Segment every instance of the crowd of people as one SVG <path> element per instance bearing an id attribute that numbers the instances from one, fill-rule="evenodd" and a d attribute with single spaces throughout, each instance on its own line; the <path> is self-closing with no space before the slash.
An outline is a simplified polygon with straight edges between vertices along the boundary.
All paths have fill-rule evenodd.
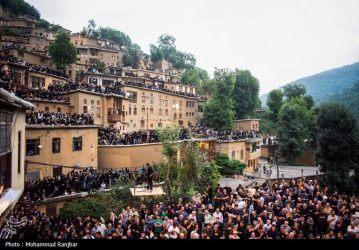
<path id="1" fill-rule="evenodd" d="M 135 82 L 127 81 L 123 81 L 121 82 L 117 82 L 116 85 L 122 86 L 120 85 L 125 85 L 142 88 L 158 91 L 160 91 L 172 94 L 180 95 L 188 97 L 198 98 L 199 96 L 192 93 L 189 93 L 181 91 L 172 90 L 167 88 L 162 85 L 148 84 Z"/>
<path id="2" fill-rule="evenodd" d="M 92 193 L 100 189 L 107 189 L 119 179 L 125 183 L 135 178 L 137 171 L 128 169 L 104 170 L 97 170 L 90 168 L 79 171 L 72 170 L 67 174 L 56 177 L 47 177 L 41 180 L 27 180 L 25 183 L 25 188 L 24 193 L 31 201 L 36 202 L 50 198 L 51 198 L 84 192 Z"/>
<path id="3" fill-rule="evenodd" d="M 41 67 L 43 66 L 31 64 L 23 60 L 11 55 L 8 56 L 0 56 L 0 61 L 4 61 L 4 62 L 16 64 L 21 65 L 26 67 L 31 71 L 33 71 L 48 74 L 53 75 L 59 77 L 68 78 L 64 71 L 51 69 L 48 67 Z"/>
<path id="4" fill-rule="evenodd" d="M 130 145 L 139 144 L 158 143 L 159 141 L 156 131 L 152 130 L 137 131 L 135 132 L 129 133 L 125 133 L 121 134 L 119 129 L 113 128 L 108 127 L 106 128 L 100 128 L 98 132 L 98 141 L 99 145 Z"/>
<path id="5" fill-rule="evenodd" d="M 100 86 L 93 84 L 86 83 L 70 82 L 72 83 L 64 84 L 50 85 L 49 87 L 49 91 L 65 94 L 69 93 L 71 91 L 81 90 L 98 93 L 103 94 L 113 94 L 121 96 L 126 97 L 126 92 L 119 88 L 120 87 L 112 86 Z"/>
<path id="6" fill-rule="evenodd" d="M 49 86 L 49 89 L 41 88 L 37 89 L 31 88 L 19 88 L 15 86 L 10 85 L 8 90 L 13 93 L 17 96 L 23 99 L 28 100 L 45 100 L 54 101 L 65 102 L 69 102 L 69 97 L 62 94 L 61 92 L 52 90 L 52 87 Z"/>
<path id="7" fill-rule="evenodd" d="M 159 143 L 160 141 L 156 131 L 154 130 L 141 130 L 129 133 L 121 133 L 121 131 L 115 128 L 107 127 L 108 128 L 103 127 L 99 129 L 98 136 L 98 141 L 99 145 L 131 145 L 138 144 Z M 202 127 L 194 128 L 181 129 L 178 140 L 187 140 L 192 138 L 203 139 L 214 139 L 220 141 L 236 141 L 246 139 L 261 138 L 260 132 L 254 131 L 225 131 L 221 132 L 215 131 L 211 129 L 207 129 Z"/>
<path id="8" fill-rule="evenodd" d="M 45 112 L 28 112 L 26 115 L 26 124 L 29 125 L 35 125 L 58 126 L 75 126 L 94 125 L 94 120 L 92 115 L 85 113 L 78 114 L 76 113 L 65 113 Z"/>
<path id="9" fill-rule="evenodd" d="M 271 186 L 265 185 L 244 187 L 240 185 L 233 189 L 227 185 L 223 187 L 218 185 L 215 189 L 208 187 L 207 191 L 202 194 L 198 193 L 189 200 L 179 199 L 144 205 L 138 207 L 128 206 L 120 209 L 118 213 L 112 211 L 107 218 L 86 216 L 82 217 L 66 218 L 55 216 L 49 217 L 39 211 L 36 206 L 29 206 L 30 196 L 25 196 L 23 203 L 19 203 L 10 214 L 10 220 L 14 222 L 19 221 L 25 216 L 28 220 L 26 225 L 17 228 L 17 232 L 12 239 L 67 239 L 183 239 L 359 239 L 359 201 L 357 197 L 330 192 L 316 180 L 309 180 L 304 177 L 299 179 L 294 178 L 289 181 L 277 181 Z"/>

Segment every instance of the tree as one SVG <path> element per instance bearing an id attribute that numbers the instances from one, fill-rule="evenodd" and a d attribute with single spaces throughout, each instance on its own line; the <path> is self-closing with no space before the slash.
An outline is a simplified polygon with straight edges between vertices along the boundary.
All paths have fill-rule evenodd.
<path id="1" fill-rule="evenodd" d="M 275 89 L 270 92 L 268 96 L 267 105 L 269 109 L 269 117 L 272 122 L 276 123 L 278 118 L 278 114 L 281 107 L 283 103 L 283 93 L 281 90 Z"/>
<path id="2" fill-rule="evenodd" d="M 306 94 L 306 90 L 305 86 L 297 84 L 289 84 L 291 85 L 286 85 L 284 88 L 284 95 L 289 99 L 302 96 Z"/>
<path id="3" fill-rule="evenodd" d="M 209 76 L 206 70 L 196 67 L 195 68 L 191 68 L 186 70 L 182 76 L 181 82 L 184 84 L 199 87 L 203 85 L 205 81 L 207 81 L 209 80 Z"/>
<path id="4" fill-rule="evenodd" d="M 50 44 L 49 49 L 49 53 L 51 57 L 57 68 L 61 70 L 65 70 L 65 68 L 68 64 L 75 63 L 76 61 L 77 54 L 76 47 L 71 43 L 70 38 L 66 33 L 59 33 L 56 38 L 55 41 Z"/>
<path id="5" fill-rule="evenodd" d="M 313 108 L 315 103 L 313 97 L 309 95 L 305 95 L 304 97 L 303 95 L 303 99 L 304 99 L 308 109 L 312 109 Z"/>
<path id="6" fill-rule="evenodd" d="M 150 51 L 151 57 L 151 61 L 155 63 L 159 61 L 164 59 L 164 56 L 162 50 L 158 47 L 156 45 L 150 44 Z"/>
<path id="7" fill-rule="evenodd" d="M 176 39 L 172 36 L 167 34 L 162 34 L 157 41 L 157 45 L 151 44 L 150 47 L 151 59 L 154 63 L 164 59 L 172 63 L 175 68 L 184 69 L 189 69 L 195 67 L 196 63 L 196 59 L 192 54 L 180 51 L 176 49 L 175 43 Z"/>
<path id="8" fill-rule="evenodd" d="M 1 0 L 1 6 L 6 9 L 9 9 L 12 14 L 16 16 L 23 15 L 30 15 L 37 19 L 41 18 L 40 17 L 40 14 L 38 10 L 33 6 L 27 3 L 23 0 Z"/>
<path id="9" fill-rule="evenodd" d="M 95 68 L 98 72 L 103 73 L 104 73 L 106 65 L 104 64 L 106 63 L 99 61 L 101 60 L 96 60 L 96 64 Z"/>
<path id="10" fill-rule="evenodd" d="M 306 148 L 306 142 L 309 137 L 309 125 L 311 120 L 313 120 L 313 116 L 311 112 L 307 108 L 305 101 L 301 98 L 295 98 L 282 105 L 279 112 L 277 129 L 278 131 L 277 139 L 279 152 L 281 156 L 287 158 L 289 163 L 292 163 L 293 158 L 299 156 Z"/>
<path id="11" fill-rule="evenodd" d="M 161 143 L 163 147 L 162 154 L 166 157 L 166 161 L 167 169 L 165 185 L 167 190 L 167 194 L 170 198 L 172 194 L 170 178 L 170 170 L 172 166 L 177 165 L 177 161 L 176 158 L 178 149 L 180 145 L 178 142 L 180 138 L 180 129 L 177 127 L 173 127 L 167 126 L 163 128 L 159 128 L 157 131 L 157 134 Z"/>
<path id="12" fill-rule="evenodd" d="M 84 36 L 91 38 L 97 38 L 99 37 L 99 33 L 97 29 L 96 28 L 96 24 L 94 20 L 92 19 L 88 21 L 88 23 L 87 27 L 83 27 L 82 32 L 81 30 L 81 35 Z"/>
<path id="13" fill-rule="evenodd" d="M 214 92 L 213 97 L 210 101 L 205 104 L 205 109 L 202 122 L 203 124 L 216 130 L 221 131 L 231 130 L 233 125 L 234 117 L 234 106 L 232 98 L 235 80 L 233 73 L 228 70 L 224 69 L 216 69 L 214 73 L 213 86 L 214 84 Z"/>
<path id="14" fill-rule="evenodd" d="M 359 185 L 358 181 L 359 171 L 359 137 L 357 120 L 355 118 L 345 107 L 340 104 L 332 103 L 324 104 L 319 107 L 316 122 L 318 128 L 317 141 L 317 149 L 316 154 L 318 162 L 325 175 L 325 181 L 329 186 L 331 190 L 336 189 L 343 192 L 352 193 L 359 191 Z"/>
<path id="15" fill-rule="evenodd" d="M 259 84 L 258 80 L 252 75 L 250 71 L 246 70 L 240 70 L 236 69 L 235 74 L 236 80 L 235 87 L 233 95 L 234 105 L 235 106 L 236 118 L 240 119 L 244 118 L 248 118 L 248 117 L 258 105 Z"/>

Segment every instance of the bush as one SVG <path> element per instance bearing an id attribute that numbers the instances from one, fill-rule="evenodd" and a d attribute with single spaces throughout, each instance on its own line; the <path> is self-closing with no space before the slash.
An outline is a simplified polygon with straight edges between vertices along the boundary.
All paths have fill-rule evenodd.
<path id="1" fill-rule="evenodd" d="M 217 164 L 220 168 L 220 173 L 221 175 L 230 176 L 242 174 L 244 169 L 246 168 L 246 165 L 243 163 L 237 160 L 230 160 L 228 156 L 227 155 L 222 153 L 218 153 L 216 156 L 216 166 Z"/>

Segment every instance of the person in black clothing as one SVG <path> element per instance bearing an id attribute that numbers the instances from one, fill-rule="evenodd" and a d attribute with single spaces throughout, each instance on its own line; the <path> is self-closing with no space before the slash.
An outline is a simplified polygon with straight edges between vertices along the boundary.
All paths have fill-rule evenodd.
<path id="1" fill-rule="evenodd" d="M 152 167 L 153 166 L 148 165 L 146 174 L 147 182 L 148 186 L 147 184 L 147 190 L 150 190 L 152 193 L 153 187 L 153 179 L 154 171 Z"/>

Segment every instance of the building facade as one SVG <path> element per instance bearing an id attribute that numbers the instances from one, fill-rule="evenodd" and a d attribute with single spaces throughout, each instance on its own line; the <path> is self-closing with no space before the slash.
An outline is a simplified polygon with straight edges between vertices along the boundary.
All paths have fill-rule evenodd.
<path id="1" fill-rule="evenodd" d="M 74 169 L 78 169 L 91 167 L 97 170 L 98 166 L 98 155 L 97 151 L 98 147 L 98 127 L 94 126 L 26 126 L 26 152 L 27 178 L 34 179 L 43 178 L 49 176 L 58 176 L 62 174 L 65 174 Z"/>
<path id="2" fill-rule="evenodd" d="M 34 108 L 32 104 L 14 96 L 8 92 L 1 88 L 0 89 L 0 222 L 6 215 L 7 211 L 13 207 L 22 194 L 24 189 L 25 169 L 24 163 L 25 155 L 25 110 Z"/>

